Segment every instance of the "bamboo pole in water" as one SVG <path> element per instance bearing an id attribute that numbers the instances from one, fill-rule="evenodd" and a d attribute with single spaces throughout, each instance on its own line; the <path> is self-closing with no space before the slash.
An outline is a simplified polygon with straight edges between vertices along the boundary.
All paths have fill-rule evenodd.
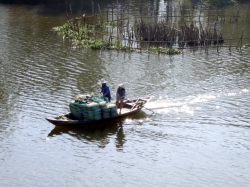
<path id="1" fill-rule="evenodd" d="M 148 49 L 150 49 L 150 26 L 148 26 Z"/>
<path id="2" fill-rule="evenodd" d="M 114 35 L 113 30 L 114 25 L 107 27 L 107 33 L 103 32 L 104 29 L 97 27 L 91 32 L 89 30 L 90 36 L 94 33 L 96 41 L 98 38 L 97 34 L 99 30 L 102 30 L 102 37 L 103 39 L 104 33 L 109 39 L 109 44 L 112 45 L 112 40 L 121 41 L 122 39 L 126 46 L 128 46 L 130 52 L 133 47 L 137 44 L 141 52 L 143 46 L 147 46 L 149 51 L 150 46 L 171 48 L 177 44 L 180 48 L 184 49 L 186 47 L 204 46 L 207 52 L 209 45 L 215 45 L 216 43 L 217 53 L 222 45 L 220 45 L 224 40 L 219 30 L 219 24 L 226 21 L 225 15 L 217 10 L 214 15 L 211 15 L 211 21 L 210 20 L 210 15 L 209 13 L 207 25 L 216 18 L 216 23 L 212 26 L 202 27 L 202 12 L 195 16 L 189 11 L 189 17 L 193 17 L 198 17 L 199 26 L 196 22 L 182 19 L 179 26 L 179 20 L 174 18 L 178 16 L 168 14 L 168 19 L 174 20 L 174 21 L 164 20 L 159 15 L 160 11 L 154 10 L 152 12 L 154 19 L 150 14 L 150 8 L 149 3 L 147 13 L 140 7 L 139 15 L 135 16 L 135 21 L 131 23 L 129 7 L 126 12 L 128 16 L 123 18 L 122 14 L 125 8 L 118 9 L 118 0 L 117 1 L 117 9 L 115 12 L 113 5 L 111 8 L 112 23 L 116 22 L 116 36 Z M 98 3 L 99 14 L 94 14 L 94 4 L 92 1 L 92 14 L 91 18 L 94 24 L 101 20 L 103 17 L 99 4 Z M 232 16 L 232 12 L 229 14 L 232 18 L 234 23 L 240 22 L 242 17 L 242 23 L 247 20 L 246 15 L 242 16 L 243 13 L 238 10 L 237 15 Z M 77 18 L 71 20 L 73 21 L 71 25 L 76 31 L 76 35 L 80 36 L 80 29 L 77 23 Z M 242 33 L 237 45 L 237 49 L 242 47 L 244 35 L 243 28 L 242 26 Z M 229 51 L 231 48 L 233 40 L 233 36 L 235 24 L 231 35 L 231 39 L 224 39 L 230 41 Z M 109 8 L 107 8 L 107 22 L 110 22 Z M 119 31 L 123 37 L 123 39 L 120 38 Z M 84 16 L 84 23 L 86 23 L 85 19 L 88 16 Z M 119 18 L 119 11 L 120 10 L 121 15 Z M 116 12 L 116 21 L 114 18 Z"/>
<path id="3" fill-rule="evenodd" d="M 235 24 L 234 24 L 231 36 L 230 47 L 229 46 L 229 51 L 231 51 L 231 47 L 232 43 L 234 30 L 235 28 Z"/>
<path id="4" fill-rule="evenodd" d="M 217 37 L 219 37 L 218 33 L 216 33 L 217 39 L 217 54 L 219 51 L 218 52 L 219 49 L 219 38 Z"/>
<path id="5" fill-rule="evenodd" d="M 107 7 L 107 24 L 109 21 L 109 9 Z"/>
<path id="6" fill-rule="evenodd" d="M 242 33 L 237 46 L 236 48 L 237 50 L 240 46 L 240 51 L 242 47 L 243 33 L 243 29 L 244 27 L 242 25 Z"/>
<path id="7" fill-rule="evenodd" d="M 118 17 L 118 0 L 117 1 L 117 9 L 116 14 L 117 18 L 116 22 L 117 30 L 116 28 L 117 32 L 116 35 L 117 33 L 117 39 L 118 37 L 118 20 L 119 22 Z"/>
<path id="8" fill-rule="evenodd" d="M 113 21 L 113 5 L 112 7 L 112 23 Z"/>
<path id="9" fill-rule="evenodd" d="M 239 11 L 238 9 L 237 15 L 235 19 L 236 22 L 238 22 L 239 15 Z"/>

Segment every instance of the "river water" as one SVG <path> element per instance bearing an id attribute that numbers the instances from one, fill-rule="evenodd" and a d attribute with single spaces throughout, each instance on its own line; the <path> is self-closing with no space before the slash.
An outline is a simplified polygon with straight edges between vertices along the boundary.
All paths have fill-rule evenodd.
<path id="1" fill-rule="evenodd" d="M 241 50 L 221 48 L 217 54 L 216 48 L 211 48 L 206 52 L 202 49 L 193 50 L 186 49 L 183 54 L 171 56 L 110 51 L 97 51 L 73 49 L 70 43 L 53 32 L 52 28 L 65 22 L 65 16 L 39 13 L 39 6 L 30 7 L 0 4 L 0 105 L 0 187 L 33 186 L 48 186 L 52 187 L 65 186 L 146 186 L 150 187 L 159 186 L 207 186 L 248 187 L 250 182 L 250 53 L 248 49 Z M 98 82 L 102 78 L 106 78 L 114 96 L 118 83 L 125 82 L 128 99 L 148 95 L 152 96 L 152 100 L 148 104 L 146 109 L 135 115 L 111 124 L 106 128 L 89 130 L 69 128 L 56 128 L 45 120 L 46 117 L 62 114 L 69 110 L 68 103 L 78 94 L 96 92 L 100 90 Z"/>

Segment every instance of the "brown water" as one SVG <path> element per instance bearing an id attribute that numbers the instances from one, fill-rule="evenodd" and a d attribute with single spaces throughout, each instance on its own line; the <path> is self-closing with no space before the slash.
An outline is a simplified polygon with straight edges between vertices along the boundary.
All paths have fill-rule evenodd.
<path id="1" fill-rule="evenodd" d="M 219 186 L 224 187 L 249 186 L 250 182 L 250 101 L 250 52 L 246 49 L 229 51 L 228 48 L 221 48 L 218 54 L 216 48 L 210 48 L 206 54 L 203 49 L 199 50 L 185 50 L 183 55 L 168 56 L 133 53 L 130 54 L 112 51 L 77 50 L 72 48 L 70 43 L 54 33 L 52 28 L 65 22 L 65 15 L 39 14 L 40 7 L 29 7 L 0 5 L 0 105 L 0 186 L 56 186 L 190 186 Z M 44 118 L 69 111 L 68 104 L 77 94 L 99 92 L 98 80 L 105 77 L 114 95 L 118 83 L 125 82 L 128 98 L 150 95 L 152 99 L 146 107 L 154 111 L 152 117 L 150 111 L 145 110 L 129 118 L 114 122 L 108 127 L 101 129 L 89 130 L 66 128 L 56 128 Z"/>

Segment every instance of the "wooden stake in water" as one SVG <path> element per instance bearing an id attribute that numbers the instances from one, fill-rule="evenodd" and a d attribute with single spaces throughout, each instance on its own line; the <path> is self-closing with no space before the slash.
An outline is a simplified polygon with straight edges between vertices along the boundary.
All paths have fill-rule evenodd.
<path id="1" fill-rule="evenodd" d="M 108 19 L 109 13 L 109 9 L 107 7 L 107 24 L 109 21 L 109 17 Z"/>
<path id="2" fill-rule="evenodd" d="M 244 27 L 242 25 L 242 33 L 237 46 L 236 48 L 237 50 L 239 46 L 241 51 L 242 46 L 243 35 L 243 31 Z"/>
<path id="3" fill-rule="evenodd" d="M 231 52 L 231 46 L 233 38 L 234 28 L 235 30 L 235 23 L 232 31 L 230 43 L 229 49 Z"/>
<path id="4" fill-rule="evenodd" d="M 117 12 L 116 10 L 117 18 L 116 22 L 117 32 L 117 38 L 118 36 L 118 0 L 117 1 Z"/>

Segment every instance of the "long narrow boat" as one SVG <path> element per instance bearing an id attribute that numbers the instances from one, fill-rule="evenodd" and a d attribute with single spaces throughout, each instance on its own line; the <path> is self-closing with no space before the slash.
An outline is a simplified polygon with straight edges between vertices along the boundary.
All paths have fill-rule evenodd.
<path id="1" fill-rule="evenodd" d="M 103 126 L 109 124 L 110 124 L 111 121 L 128 116 L 138 113 L 145 105 L 150 99 L 150 97 L 145 97 L 147 98 L 140 98 L 132 100 L 125 100 L 124 103 L 121 113 L 116 116 L 108 118 L 97 120 L 80 120 L 76 119 L 72 113 L 69 113 L 61 115 L 56 117 L 47 118 L 45 119 L 56 126 L 73 126 L 90 127 Z M 121 109 L 116 109 L 119 110 Z"/>

